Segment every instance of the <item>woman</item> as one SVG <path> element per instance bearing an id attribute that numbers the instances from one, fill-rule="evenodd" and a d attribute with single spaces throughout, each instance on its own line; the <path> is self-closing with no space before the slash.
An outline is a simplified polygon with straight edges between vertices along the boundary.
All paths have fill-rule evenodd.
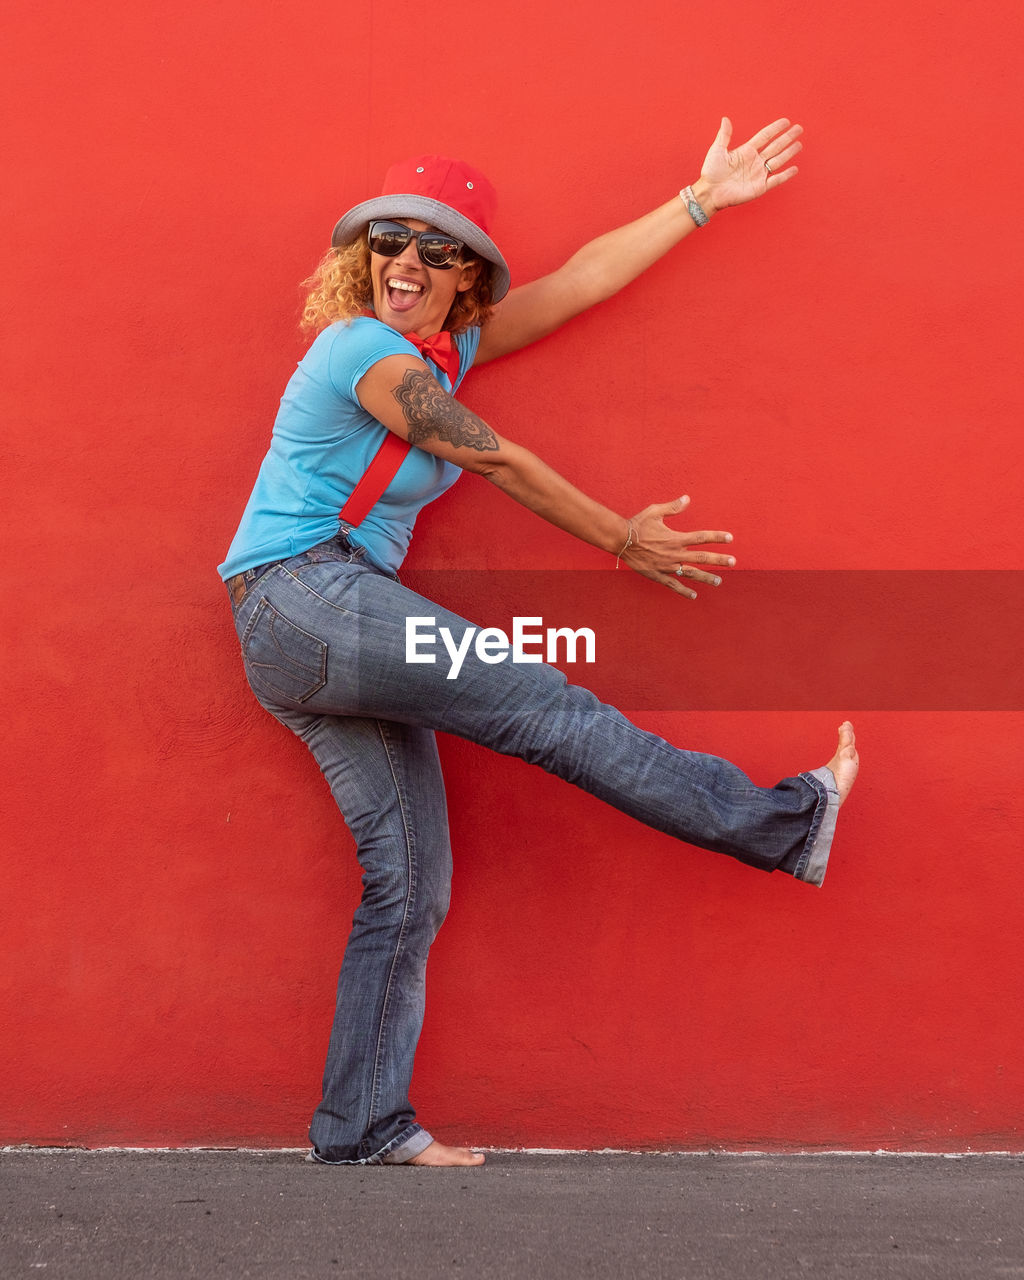
<path id="1" fill-rule="evenodd" d="M 406 650 L 406 618 L 431 617 L 458 637 L 470 624 L 403 588 L 396 578 L 418 511 L 466 470 L 478 473 L 538 515 L 685 597 L 695 596 L 693 584 L 719 585 L 718 568 L 734 564 L 731 554 L 707 548 L 732 541 L 725 531 L 677 532 L 665 524 L 688 500 L 651 506 L 628 520 L 581 493 L 531 453 L 504 439 L 452 396 L 470 366 L 522 348 L 622 287 L 721 209 L 753 199 L 793 178 L 801 128 L 780 119 L 731 152 L 729 120 L 724 120 L 696 182 L 650 214 L 589 243 L 556 272 L 510 292 L 507 264 L 488 234 L 496 196 L 484 176 L 462 163 L 428 155 L 392 168 L 381 196 L 350 209 L 336 225 L 331 249 L 311 281 L 304 322 L 319 333 L 285 390 L 270 447 L 224 565 L 249 683 L 261 704 L 309 745 L 357 842 L 364 889 L 345 952 L 320 1104 L 311 1123 L 312 1158 L 325 1163 L 476 1164 L 483 1155 L 436 1142 L 417 1122 L 407 1096 L 422 1015 L 427 951 L 446 913 L 451 863 L 444 795 L 433 732 L 439 728 L 538 764 L 660 830 L 759 867 L 821 884 L 839 805 L 852 785 L 858 767 L 852 727 L 845 723 L 830 764 L 762 790 L 726 760 L 673 749 L 543 664 L 487 663 L 469 651 L 453 681 L 444 663 L 410 662 Z"/>

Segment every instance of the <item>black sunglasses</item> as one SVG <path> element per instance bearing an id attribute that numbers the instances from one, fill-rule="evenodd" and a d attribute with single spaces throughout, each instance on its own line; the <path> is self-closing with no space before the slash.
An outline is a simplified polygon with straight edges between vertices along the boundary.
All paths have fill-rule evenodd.
<path id="1" fill-rule="evenodd" d="M 374 221 L 369 224 L 368 240 L 370 248 L 373 252 L 385 257 L 394 257 L 400 254 L 414 238 L 417 243 L 417 251 L 422 262 L 433 269 L 449 269 L 455 265 L 464 246 L 464 242 L 440 232 L 432 231 L 416 232 L 402 224 L 390 221 Z"/>

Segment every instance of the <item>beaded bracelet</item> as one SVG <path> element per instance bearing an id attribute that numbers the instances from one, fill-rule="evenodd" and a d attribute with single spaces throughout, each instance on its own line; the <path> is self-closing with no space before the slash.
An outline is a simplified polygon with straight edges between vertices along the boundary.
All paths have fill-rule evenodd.
<path id="1" fill-rule="evenodd" d="M 690 185 L 678 193 L 686 205 L 688 214 L 698 227 L 704 227 L 710 220 L 709 216 L 697 200 Z"/>

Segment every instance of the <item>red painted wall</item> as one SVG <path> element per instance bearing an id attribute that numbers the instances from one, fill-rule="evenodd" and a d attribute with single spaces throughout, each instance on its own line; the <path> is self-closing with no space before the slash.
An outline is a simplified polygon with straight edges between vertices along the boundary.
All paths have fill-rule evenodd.
<path id="1" fill-rule="evenodd" d="M 216 574 L 296 358 L 298 291 L 341 210 L 374 192 L 390 159 L 428 148 L 467 156 L 492 176 L 504 198 L 497 235 L 520 281 L 555 266 L 584 239 L 655 205 L 693 178 L 723 111 L 743 136 L 783 112 L 807 127 L 801 177 L 760 205 L 724 215 L 620 297 L 535 348 L 475 373 L 464 392 L 473 409 L 622 512 L 689 491 L 695 524 L 732 527 L 744 570 L 949 569 L 948 620 L 974 663 L 990 662 L 986 636 L 1019 628 L 1019 609 L 993 619 L 975 605 L 975 573 L 1020 567 L 1020 205 L 1017 7 L 879 3 L 703 6 L 444 4 L 436 23 L 420 4 L 71 5 L 22 4 L 5 37 L 11 62 L 1 79 L 9 214 L 4 252 L 5 800 L 0 981 L 0 1142 L 300 1144 L 316 1097 L 339 957 L 359 885 L 350 841 L 305 750 L 259 710 L 246 691 Z M 1021 1148 L 1021 709 L 943 710 L 919 689 L 903 709 L 858 710 L 864 777 L 843 819 L 824 892 L 674 844 L 531 768 L 445 741 L 457 869 L 453 911 L 436 947 L 414 1097 L 425 1123 L 448 1140 L 554 1146 Z M 421 520 L 409 568 L 606 568 L 608 562 L 468 478 Z M 764 783 L 825 760 L 847 704 L 802 710 L 684 712 L 677 689 L 637 720 L 681 744 L 729 755 Z M 636 654 L 674 652 L 679 685 L 703 689 L 753 650 L 703 642 L 719 606 L 706 596 L 656 635 L 619 627 Z M 837 587 L 824 661 L 873 621 Z"/>

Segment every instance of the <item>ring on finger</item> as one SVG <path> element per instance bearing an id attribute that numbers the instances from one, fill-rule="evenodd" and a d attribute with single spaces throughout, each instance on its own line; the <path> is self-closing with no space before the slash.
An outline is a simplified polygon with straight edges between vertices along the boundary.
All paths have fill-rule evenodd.
<path id="1" fill-rule="evenodd" d="M 676 576 L 680 577 L 684 576 L 684 570 L 682 566 L 676 568 L 674 572 Z"/>
<path id="2" fill-rule="evenodd" d="M 773 172 L 768 161 L 764 160 L 764 166 L 765 170 L 770 174 Z"/>

